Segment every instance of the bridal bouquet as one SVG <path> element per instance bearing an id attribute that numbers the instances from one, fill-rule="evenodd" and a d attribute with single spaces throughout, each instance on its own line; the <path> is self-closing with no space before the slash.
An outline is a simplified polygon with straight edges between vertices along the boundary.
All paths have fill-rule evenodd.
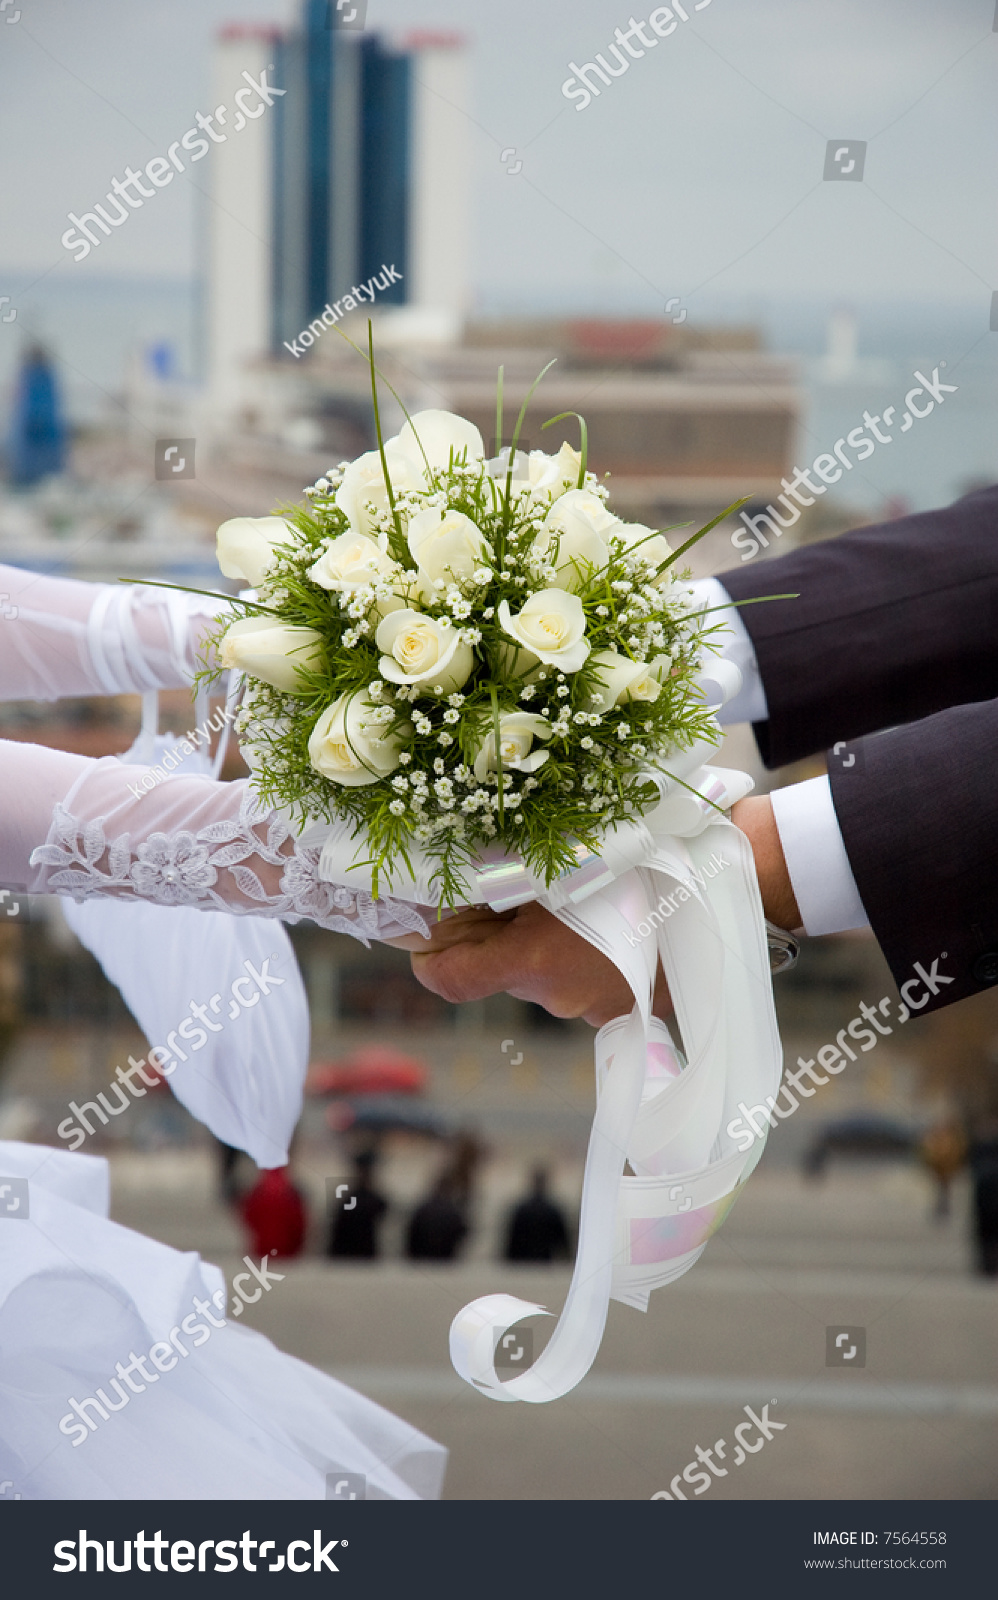
<path id="1" fill-rule="evenodd" d="M 415 846 L 433 863 L 432 887 L 442 905 L 468 898 L 463 866 L 493 840 L 506 845 L 547 885 L 574 864 L 579 843 L 595 852 L 601 832 L 658 802 L 653 772 L 665 770 L 672 754 L 716 737 L 714 720 L 696 683 L 707 633 L 677 563 L 693 538 L 674 551 L 660 531 L 619 519 L 607 508 L 607 490 L 586 467 L 585 423 L 580 452 L 564 443 L 556 455 L 521 451 L 514 444 L 489 461 L 478 428 L 455 414 L 430 410 L 415 415 L 378 448 L 340 465 L 304 492 L 309 503 L 278 518 L 234 519 L 217 531 L 218 561 L 225 576 L 245 579 L 256 590 L 245 615 L 215 641 L 221 666 L 244 672 L 247 686 L 236 727 L 262 803 L 286 808 L 298 824 L 351 820 L 367 851 L 374 895 L 386 891 Z"/>
<path id="2" fill-rule="evenodd" d="M 463 1379 L 494 1400 L 545 1403 L 570 1391 L 597 1354 L 610 1298 L 638 1307 L 694 1264 L 760 1156 L 763 1141 L 747 1152 L 731 1130 L 739 1102 L 772 1103 L 782 1072 L 765 930 L 750 846 L 725 813 L 753 785 L 749 776 L 713 765 L 720 736 L 715 712 L 741 683 L 732 663 L 702 661 L 712 639 L 680 565 L 683 554 L 714 522 L 672 550 L 662 531 L 620 520 L 586 462 L 586 435 L 552 455 L 517 448 L 526 401 L 508 448 L 489 460 L 477 426 L 433 409 L 408 418 L 395 438 L 382 438 L 372 353 L 370 359 L 378 448 L 334 469 L 305 492 L 308 504 L 276 518 L 230 520 L 217 533 L 221 571 L 252 586 L 239 600 L 248 613 L 218 634 L 216 659 L 245 676 L 238 727 L 261 803 L 283 810 L 310 845 L 319 843 L 318 877 L 342 886 L 369 872 L 372 891 L 447 907 L 485 903 L 497 912 L 535 900 L 614 961 L 636 1000 L 632 1012 L 607 1024 L 596 1038 L 597 1103 L 583 1185 L 578 1252 L 570 1290 L 553 1334 L 533 1367 L 504 1382 L 494 1361 L 504 1331 L 544 1308 L 504 1294 L 480 1297 L 457 1314 L 450 1333 L 452 1361 Z M 660 964 L 681 1022 L 684 1054 L 651 1009 Z M 502 433 L 501 368 L 495 435 Z"/>

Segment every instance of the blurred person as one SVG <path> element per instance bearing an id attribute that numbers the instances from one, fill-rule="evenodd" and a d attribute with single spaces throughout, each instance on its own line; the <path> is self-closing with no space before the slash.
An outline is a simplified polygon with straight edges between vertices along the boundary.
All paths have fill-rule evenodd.
<path id="1" fill-rule="evenodd" d="M 509 1262 L 549 1262 L 569 1259 L 570 1254 L 568 1230 L 563 1210 L 547 1195 L 548 1174 L 545 1168 L 539 1166 L 533 1173 L 530 1193 L 515 1205 L 510 1216 L 503 1256 Z"/>
<path id="2" fill-rule="evenodd" d="M 953 1180 L 962 1168 L 967 1158 L 967 1140 L 963 1130 L 954 1119 L 946 1119 L 929 1129 L 920 1143 L 919 1156 L 935 1182 L 935 1201 L 932 1215 L 937 1220 L 945 1220 L 951 1215 L 951 1189 Z"/>
<path id="3" fill-rule="evenodd" d="M 488 1148 L 472 1130 L 464 1129 L 455 1136 L 451 1158 L 447 1168 L 452 1193 L 456 1203 L 467 1212 L 473 1202 L 475 1186 L 480 1167 L 489 1154 Z"/>
<path id="4" fill-rule="evenodd" d="M 413 1211 L 406 1232 L 405 1254 L 411 1260 L 453 1260 L 469 1230 L 464 1212 L 455 1195 L 455 1181 L 452 1173 L 446 1172 L 435 1181 L 430 1193 Z"/>
<path id="5" fill-rule="evenodd" d="M 301 1254 L 307 1232 L 307 1211 L 301 1190 L 291 1182 L 288 1167 L 265 1170 L 239 1203 L 240 1212 L 251 1234 L 251 1254 L 261 1260 L 268 1256 L 291 1258 Z"/>
<path id="6" fill-rule="evenodd" d="M 218 1196 L 227 1204 L 237 1204 L 245 1191 L 239 1175 L 239 1167 L 245 1159 L 245 1153 L 238 1148 L 212 1135 L 218 1159 Z"/>
<path id="7" fill-rule="evenodd" d="M 998 1277 L 998 1118 L 992 1117 L 982 1125 L 970 1147 L 968 1159 L 973 1189 L 973 1221 L 977 1250 L 978 1269 L 981 1274 L 990 1277 Z"/>
<path id="8" fill-rule="evenodd" d="M 389 1208 L 387 1199 L 375 1189 L 372 1179 L 376 1158 L 375 1151 L 366 1151 L 356 1157 L 348 1198 L 345 1202 L 338 1197 L 334 1201 L 326 1253 L 328 1257 L 373 1260 L 380 1255 L 379 1233 L 382 1221 Z"/>

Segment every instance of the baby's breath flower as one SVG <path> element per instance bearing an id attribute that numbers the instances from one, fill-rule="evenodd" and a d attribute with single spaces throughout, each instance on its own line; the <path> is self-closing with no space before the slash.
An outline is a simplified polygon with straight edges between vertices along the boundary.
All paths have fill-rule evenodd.
<path id="1" fill-rule="evenodd" d="M 525 687 L 521 692 L 520 699 L 524 701 L 529 701 L 533 699 L 537 691 L 535 685 L 531 684 Z"/>
<path id="2" fill-rule="evenodd" d="M 402 752 L 399 756 L 400 764 L 405 765 L 411 764 L 412 756 L 410 752 Z"/>
<path id="3" fill-rule="evenodd" d="M 433 769 L 437 774 L 443 774 L 446 770 L 444 758 L 440 757 L 434 758 Z"/>
<path id="4" fill-rule="evenodd" d="M 438 744 L 446 748 L 453 744 L 454 740 L 452 735 L 448 731 L 444 730 L 439 733 L 437 737 Z"/>
<path id="5" fill-rule="evenodd" d="M 406 809 L 405 803 L 401 800 L 393 800 L 389 806 L 390 813 L 396 816 L 400 816 L 404 814 Z"/>
<path id="6" fill-rule="evenodd" d="M 450 708 L 444 712 L 444 722 L 452 725 L 458 723 L 460 719 L 460 712 L 454 708 Z"/>
<path id="7" fill-rule="evenodd" d="M 570 691 L 566 685 L 562 684 L 557 689 L 556 693 L 559 698 L 568 698 Z"/>
<path id="8" fill-rule="evenodd" d="M 583 749 L 590 750 L 593 748 L 594 742 L 591 736 L 586 735 L 580 742 Z"/>

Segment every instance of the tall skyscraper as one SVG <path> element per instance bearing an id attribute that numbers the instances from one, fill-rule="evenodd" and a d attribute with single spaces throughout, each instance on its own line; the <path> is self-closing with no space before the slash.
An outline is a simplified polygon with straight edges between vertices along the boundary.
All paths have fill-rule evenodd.
<path id="1" fill-rule="evenodd" d="M 341 298 L 354 283 L 363 283 L 385 263 L 395 265 L 402 277 L 381 296 L 383 303 L 404 303 L 408 297 L 408 241 L 411 135 L 411 57 L 377 37 L 338 26 L 331 0 L 304 0 L 301 30 L 283 37 L 277 49 L 276 81 L 287 91 L 274 109 L 273 345 L 277 350 L 320 312 L 327 300 Z"/>
<path id="2" fill-rule="evenodd" d="M 212 150 L 205 227 L 207 368 L 212 415 L 221 423 L 233 416 L 245 394 L 243 375 L 248 363 L 270 354 L 295 361 L 284 349 L 325 307 L 393 265 L 397 275 L 377 297 L 378 306 L 410 306 L 460 320 L 469 303 L 470 148 L 467 119 L 466 53 L 461 35 L 433 32 L 387 37 L 343 26 L 334 0 L 302 0 L 298 26 L 288 32 L 242 24 L 228 27 L 219 35 L 213 81 L 218 103 L 228 103 L 245 70 L 282 90 L 264 115 Z"/>

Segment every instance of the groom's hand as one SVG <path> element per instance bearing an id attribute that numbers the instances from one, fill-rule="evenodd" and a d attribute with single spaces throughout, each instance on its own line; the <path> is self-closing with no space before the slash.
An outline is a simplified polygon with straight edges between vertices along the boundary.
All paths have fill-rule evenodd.
<path id="1" fill-rule="evenodd" d="M 468 908 L 434 924 L 429 942 L 415 934 L 391 942 L 412 952 L 412 970 L 423 986 L 451 1002 L 470 1001 L 503 992 L 536 1003 L 557 1017 L 581 1017 L 596 1027 L 631 1010 L 634 997 L 618 969 L 586 941 L 534 902 L 500 915 L 485 908 Z M 747 835 L 753 850 L 765 913 L 776 925 L 789 930 L 798 927 L 801 919 L 789 877 L 770 798 L 748 797 L 732 807 L 731 820 Z M 663 975 L 659 969 L 653 1006 L 656 1016 L 667 1017 L 673 1007 Z"/>
<path id="2" fill-rule="evenodd" d="M 412 970 L 422 985 L 450 1002 L 470 1001 L 505 992 L 519 999 L 534 1002 L 559 1018 L 581 1017 L 597 1028 L 616 1016 L 629 1014 L 634 1004 L 633 994 L 619 970 L 594 947 L 537 904 L 532 902 L 502 916 L 485 910 L 462 913 L 435 927 L 430 949 L 422 939 L 412 949 Z M 657 1015 L 666 1017 L 673 1007 L 661 972 L 656 988 L 654 1008 Z"/>

